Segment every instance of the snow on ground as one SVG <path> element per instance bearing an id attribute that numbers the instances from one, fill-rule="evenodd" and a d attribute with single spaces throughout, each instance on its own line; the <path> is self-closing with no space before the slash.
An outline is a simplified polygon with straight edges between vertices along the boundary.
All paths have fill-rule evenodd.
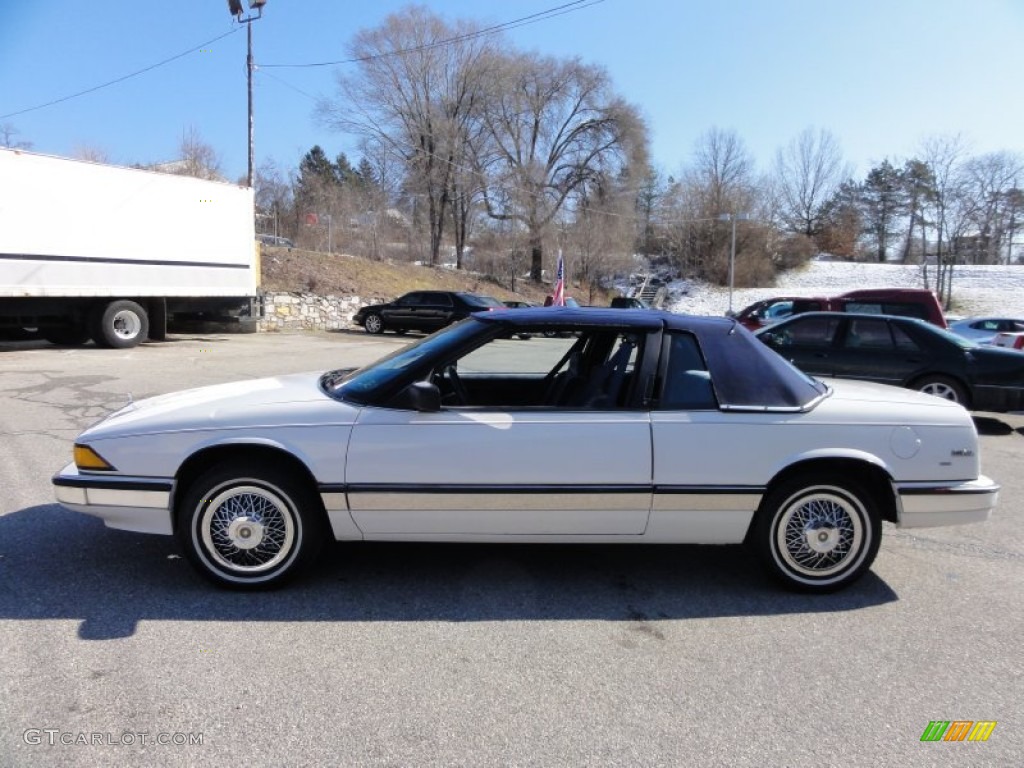
<path id="1" fill-rule="evenodd" d="M 821 261 L 814 261 L 801 269 L 780 275 L 777 285 L 769 288 L 736 289 L 733 294 L 733 309 L 737 312 L 755 301 L 776 296 L 830 296 L 857 289 L 872 288 L 924 288 L 921 266 Z M 953 282 L 953 305 L 949 314 L 969 316 L 1002 315 L 1024 318 L 1024 266 L 955 266 Z M 690 281 L 675 281 L 670 286 L 670 298 L 666 305 L 669 310 L 681 313 L 707 315 L 723 315 L 728 308 L 728 288 Z M 934 288 L 935 267 L 929 265 L 929 277 Z"/>

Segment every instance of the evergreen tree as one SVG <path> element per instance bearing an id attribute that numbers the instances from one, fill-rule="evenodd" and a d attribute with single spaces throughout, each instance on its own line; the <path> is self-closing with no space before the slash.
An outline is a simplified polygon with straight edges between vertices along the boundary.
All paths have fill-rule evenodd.
<path id="1" fill-rule="evenodd" d="M 871 169 L 859 190 L 865 230 L 874 239 L 877 262 L 882 263 L 886 262 L 890 241 L 895 235 L 895 223 L 907 210 L 907 194 L 902 172 L 885 159 L 882 164 Z"/>

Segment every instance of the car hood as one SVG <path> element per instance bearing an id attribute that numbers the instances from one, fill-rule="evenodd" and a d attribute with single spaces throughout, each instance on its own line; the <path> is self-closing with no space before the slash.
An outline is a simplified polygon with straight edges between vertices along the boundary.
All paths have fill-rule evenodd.
<path id="1" fill-rule="evenodd" d="M 104 438 L 161 432 L 218 428 L 234 428 L 314 423 L 323 424 L 341 424 L 354 422 L 357 409 L 327 396 L 319 386 L 320 373 L 303 373 L 234 382 L 186 390 L 148 398 L 130 403 L 83 432 L 81 438 Z"/>

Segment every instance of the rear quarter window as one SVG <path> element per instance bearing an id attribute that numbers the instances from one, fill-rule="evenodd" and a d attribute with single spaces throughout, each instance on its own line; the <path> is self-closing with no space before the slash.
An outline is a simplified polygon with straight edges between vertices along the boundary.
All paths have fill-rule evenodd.
<path id="1" fill-rule="evenodd" d="M 668 355 L 659 400 L 661 409 L 672 410 L 702 410 L 717 409 L 718 405 L 714 392 L 710 375 L 695 338 L 689 333 L 670 333 L 666 338 L 663 354 Z"/>

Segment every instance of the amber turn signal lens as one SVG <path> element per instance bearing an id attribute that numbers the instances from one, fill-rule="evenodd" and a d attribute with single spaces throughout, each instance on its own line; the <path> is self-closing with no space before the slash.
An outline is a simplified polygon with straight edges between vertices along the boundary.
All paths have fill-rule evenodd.
<path id="1" fill-rule="evenodd" d="M 78 469 L 111 471 L 115 468 L 101 457 L 95 450 L 88 446 L 80 444 L 74 444 L 74 462 Z"/>

